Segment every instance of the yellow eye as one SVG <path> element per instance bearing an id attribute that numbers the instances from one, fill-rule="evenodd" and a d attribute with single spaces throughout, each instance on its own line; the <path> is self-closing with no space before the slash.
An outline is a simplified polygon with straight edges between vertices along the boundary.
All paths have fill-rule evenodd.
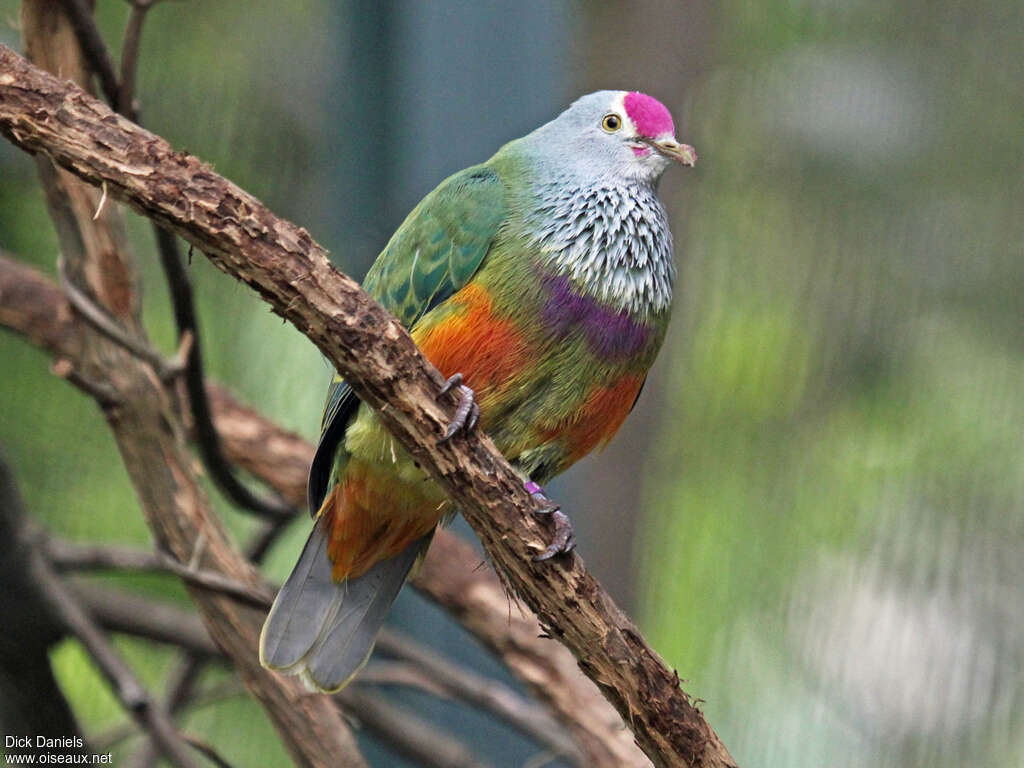
<path id="1" fill-rule="evenodd" d="M 607 132 L 611 133 L 619 130 L 622 126 L 622 121 L 619 115 L 613 113 L 609 113 L 602 119 L 602 128 Z"/>

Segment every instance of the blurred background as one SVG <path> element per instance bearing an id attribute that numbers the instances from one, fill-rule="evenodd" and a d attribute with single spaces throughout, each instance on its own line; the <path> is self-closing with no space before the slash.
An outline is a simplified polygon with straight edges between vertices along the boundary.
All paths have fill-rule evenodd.
<path id="1" fill-rule="evenodd" d="M 695 694 L 726 745 L 742 766 L 943 766 L 1024 764 L 1024 6 L 1014 0 L 756 0 L 608 2 L 349 2 L 251 2 L 160 3 L 147 20 L 137 89 L 146 126 L 207 161 L 328 247 L 341 270 L 360 278 L 407 211 L 441 179 L 554 116 L 579 94 L 602 88 L 640 89 L 663 100 L 675 114 L 679 139 L 697 147 L 697 169 L 669 172 L 661 189 L 673 222 L 679 271 L 676 311 L 665 349 L 630 420 L 606 452 L 582 462 L 552 488 L 577 525 L 583 557 Z M 0 440 L 33 517 L 68 539 L 147 543 L 148 533 L 103 418 L 89 400 L 49 373 L 46 357 L 6 332 L 0 335 Z M 329 369 L 314 347 L 245 289 L 197 257 L 192 264 L 209 372 L 284 425 L 315 438 Z M 58 247 L 30 158 L 0 144 L 0 246 L 52 274 Z M 286 765 L 288 760 L 257 705 L 241 697 L 191 712 L 184 721 L 237 765 Z M 413 693 L 399 702 L 456 731 L 495 766 L 520 766 L 537 750 L 481 715 Z M 123 716 L 81 649 L 67 641 L 52 653 L 60 682 L 88 733 L 104 732 Z M 436 647 L 499 675 L 501 670 L 443 615 L 406 589 L 393 619 Z M 146 274 L 145 320 L 162 349 L 174 349 L 174 327 L 147 225 L 132 220 L 133 241 Z M 171 665 L 171 651 L 121 638 L 118 643 L 147 683 L 158 686 Z M 123 1 L 99 0 L 100 23 L 116 53 L 129 9 Z M 272 553 L 269 574 L 283 579 L 306 535 L 301 521 Z M 15 2 L 0 5 L 0 42 L 20 48 Z M 187 601 L 178 587 L 135 577 L 133 588 Z M 221 502 L 221 511 L 239 535 L 252 525 Z M 369 743 L 375 766 L 407 765 Z M 115 748 L 115 761 L 134 750 L 131 740 Z"/>

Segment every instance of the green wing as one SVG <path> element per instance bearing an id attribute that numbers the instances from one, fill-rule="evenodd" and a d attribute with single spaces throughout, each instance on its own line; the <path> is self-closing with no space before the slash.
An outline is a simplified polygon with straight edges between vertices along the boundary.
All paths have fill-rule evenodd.
<path id="1" fill-rule="evenodd" d="M 461 289 L 479 269 L 507 214 L 505 187 L 496 173 L 486 166 L 474 166 L 449 177 L 419 203 L 395 233 L 366 276 L 363 287 L 408 328 L 412 328 L 422 316 Z M 308 494 L 311 511 L 315 514 L 327 493 L 335 463 L 334 455 L 347 425 L 358 405 L 358 398 L 336 373 L 329 388 L 322 423 L 321 436 L 309 475 Z"/>
<path id="2" fill-rule="evenodd" d="M 506 214 L 505 189 L 495 172 L 483 166 L 478 166 L 463 171 L 449 178 L 425 198 L 410 214 L 392 238 L 367 275 L 364 288 L 410 328 L 428 311 L 448 298 L 467 283 L 480 266 Z"/>

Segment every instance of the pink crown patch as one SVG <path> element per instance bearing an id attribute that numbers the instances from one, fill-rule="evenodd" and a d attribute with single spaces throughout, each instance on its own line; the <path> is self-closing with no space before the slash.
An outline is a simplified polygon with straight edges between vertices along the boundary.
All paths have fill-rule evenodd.
<path id="1" fill-rule="evenodd" d="M 665 134 L 674 134 L 674 124 L 671 115 L 666 107 L 655 98 L 639 92 L 630 92 L 625 96 L 624 103 L 625 111 L 636 127 L 640 135 L 652 138 Z"/>

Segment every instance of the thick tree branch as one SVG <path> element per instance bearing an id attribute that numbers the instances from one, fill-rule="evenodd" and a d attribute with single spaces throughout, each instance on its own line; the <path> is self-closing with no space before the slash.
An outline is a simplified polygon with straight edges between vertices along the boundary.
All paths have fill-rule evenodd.
<path id="1" fill-rule="evenodd" d="M 205 252 L 216 266 L 249 284 L 279 313 L 306 334 L 340 370 L 360 398 L 377 409 L 383 423 L 454 499 L 510 583 L 536 613 L 550 634 L 571 649 L 582 667 L 633 729 L 639 744 L 657 765 L 735 765 L 730 755 L 679 685 L 678 675 L 669 669 L 574 555 L 558 563 L 535 564 L 531 557 L 545 548 L 545 531 L 530 513 L 534 505 L 521 480 L 484 435 L 470 435 L 439 445 L 455 403 L 454 395 L 437 401 L 443 377 L 427 363 L 401 325 L 352 281 L 332 268 L 323 249 L 302 229 L 275 217 L 265 206 L 191 156 L 173 150 L 167 142 L 120 117 L 77 88 L 33 67 L 0 45 L 0 130 L 15 144 L 30 152 L 46 152 L 57 164 L 95 185 L 105 183 L 109 194 L 167 226 Z"/>
<path id="2" fill-rule="evenodd" d="M 190 562 L 201 541 L 202 547 L 196 566 L 244 582 L 259 584 L 259 574 L 235 551 L 199 485 L 184 440 L 180 419 L 154 371 L 118 345 L 89 329 L 80 334 L 81 352 L 74 370 L 116 393 L 105 413 L 141 505 L 159 546 L 181 562 Z M 188 587 L 211 634 L 233 662 L 243 681 L 265 708 L 298 764 L 306 766 L 365 765 L 348 728 L 332 706 L 307 695 L 298 681 L 281 679 L 260 667 L 255 649 L 263 616 L 262 610 L 244 607 L 231 598 L 200 588 Z M 99 203 L 81 192 L 96 193 L 69 174 L 57 173 L 45 157 L 38 163 L 58 230 L 70 278 L 129 332 L 145 341 L 139 320 L 134 263 L 121 238 L 116 207 L 108 204 L 98 216 Z M 76 61 L 77 39 L 69 33 L 61 5 L 55 0 L 33 0 L 22 3 L 22 27 L 28 50 L 57 71 L 68 72 L 60 56 Z M 89 78 L 79 67 L 74 74 L 84 83 Z M 0 64 L 0 80 L 6 79 L 7 70 Z"/>

